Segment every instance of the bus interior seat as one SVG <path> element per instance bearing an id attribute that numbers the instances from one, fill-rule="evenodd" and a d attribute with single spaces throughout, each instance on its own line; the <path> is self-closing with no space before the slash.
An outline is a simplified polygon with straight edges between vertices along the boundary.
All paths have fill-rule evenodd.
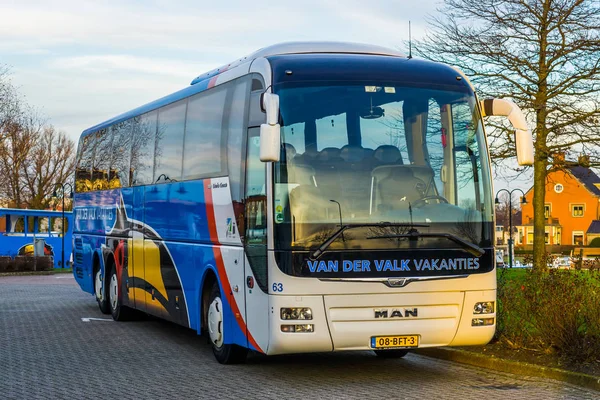
<path id="1" fill-rule="evenodd" d="M 409 203 L 413 203 L 425 195 L 426 185 L 422 180 L 414 176 L 411 166 L 396 165 L 377 166 L 372 173 L 372 191 L 371 195 L 373 200 L 374 211 L 388 211 L 400 209 L 408 209 Z"/>
<path id="2" fill-rule="evenodd" d="M 336 199 L 340 197 L 342 187 L 341 187 L 339 170 L 343 164 L 343 160 L 340 156 L 340 149 L 332 147 L 328 147 L 321 150 L 318 155 L 314 164 L 316 173 L 316 179 L 319 187 L 326 188 L 332 199 Z"/>
<path id="3" fill-rule="evenodd" d="M 343 195 L 342 199 L 353 212 L 368 211 L 370 179 L 371 173 L 371 168 L 370 157 L 365 157 L 368 153 L 361 146 L 344 145 L 341 150 L 340 156 L 344 161 L 343 167 L 340 170 L 340 181 Z"/>
<path id="4" fill-rule="evenodd" d="M 396 146 L 390 145 L 381 145 L 374 151 L 373 156 L 376 165 L 402 164 L 403 164 L 402 156 L 400 150 Z"/>
<path id="5" fill-rule="evenodd" d="M 309 236 L 320 229 L 319 224 L 312 223 L 316 221 L 323 221 L 328 219 L 329 211 L 332 205 L 327 196 L 324 195 L 322 190 L 314 186 L 308 185 L 300 185 L 291 190 L 289 195 L 290 215 L 292 223 L 293 231 L 292 235 L 295 240 Z M 336 210 L 336 216 L 338 215 Z"/>

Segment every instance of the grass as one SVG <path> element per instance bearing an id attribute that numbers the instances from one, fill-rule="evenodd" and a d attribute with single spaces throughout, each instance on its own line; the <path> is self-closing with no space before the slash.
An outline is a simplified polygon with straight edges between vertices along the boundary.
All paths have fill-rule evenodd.
<path id="1" fill-rule="evenodd" d="M 496 335 L 496 340 L 510 344 L 513 348 L 534 349 L 547 352 L 554 352 L 572 362 L 596 360 L 600 360 L 600 313 L 597 308 L 600 303 L 600 272 L 587 270 L 549 270 L 541 272 L 529 269 L 507 269 L 498 271 L 498 321 Z"/>

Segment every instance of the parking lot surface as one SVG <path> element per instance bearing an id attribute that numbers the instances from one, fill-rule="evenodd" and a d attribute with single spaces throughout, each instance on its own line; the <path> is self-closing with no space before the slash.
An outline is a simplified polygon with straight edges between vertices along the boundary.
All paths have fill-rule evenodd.
<path id="1" fill-rule="evenodd" d="M 153 319 L 120 323 L 114 322 L 100 313 L 92 296 L 82 292 L 69 274 L 42 276 L 0 277 L 0 399 L 96 399 L 101 398 L 146 399 L 187 398 L 235 399 L 265 398 L 306 399 L 334 398 L 387 399 L 600 399 L 600 393 L 555 381 L 505 374 L 410 354 L 400 361 L 379 359 L 369 352 L 351 352 L 270 357 L 251 355 L 246 365 L 223 366 L 217 363 L 205 338 L 197 336 L 193 331 Z"/>

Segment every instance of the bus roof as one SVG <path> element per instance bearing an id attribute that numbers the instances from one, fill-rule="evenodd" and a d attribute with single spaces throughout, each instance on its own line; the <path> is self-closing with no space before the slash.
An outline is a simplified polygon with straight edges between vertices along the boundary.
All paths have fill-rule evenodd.
<path id="1" fill-rule="evenodd" d="M 357 43 L 335 42 L 286 42 L 262 48 L 247 56 L 198 76 L 192 81 L 190 86 L 161 98 L 124 113 L 84 130 L 81 137 L 134 117 L 151 111 L 202 91 L 208 88 L 212 78 L 226 71 L 259 58 L 279 55 L 294 54 L 326 54 L 357 54 L 380 55 L 399 57 L 405 57 L 403 53 L 396 50 L 379 46 Z"/>
<path id="2" fill-rule="evenodd" d="M 317 54 L 321 53 L 340 54 L 362 54 L 381 55 L 401 57 L 406 57 L 399 51 L 379 46 L 359 43 L 341 42 L 323 42 L 286 42 L 277 44 L 262 48 L 247 56 L 200 75 L 191 82 L 192 85 L 210 78 L 236 66 L 253 60 L 259 58 L 277 55 L 294 54 Z"/>

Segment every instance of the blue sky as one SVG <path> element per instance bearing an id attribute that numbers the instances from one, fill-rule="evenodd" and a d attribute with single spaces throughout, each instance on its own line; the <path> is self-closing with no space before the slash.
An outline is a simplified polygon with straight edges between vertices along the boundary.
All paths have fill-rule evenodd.
<path id="1" fill-rule="evenodd" d="M 256 1 L 140 1 L 73 1 L 0 0 L 0 38 L 0 63 L 12 67 L 12 78 L 31 105 L 39 108 L 52 124 L 76 139 L 81 131 L 104 120 L 186 86 L 198 75 L 268 45 L 283 41 L 304 40 L 330 40 L 362 42 L 400 48 L 408 35 L 408 19 L 412 20 L 413 36 L 422 36 L 425 30 L 425 16 L 434 12 L 439 0 L 389 0 L 370 2 L 350 0 Z"/>
<path id="2" fill-rule="evenodd" d="M 406 50 L 404 43 L 408 36 L 408 20 L 412 22 L 413 38 L 419 38 L 425 35 L 427 15 L 435 14 L 442 0 L 396 0 L 360 1 L 355 0 L 249 1 L 231 0 L 227 1 L 107 0 L 98 1 L 76 0 L 0 0 L 0 63 L 11 67 L 13 81 L 30 104 L 40 109 L 52 124 L 76 140 L 83 129 L 187 86 L 199 74 L 220 66 L 268 45 L 284 41 L 325 40 L 362 42 Z M 496 188 L 511 184 L 497 180 Z M 518 184 L 526 190 L 530 183 Z"/>

